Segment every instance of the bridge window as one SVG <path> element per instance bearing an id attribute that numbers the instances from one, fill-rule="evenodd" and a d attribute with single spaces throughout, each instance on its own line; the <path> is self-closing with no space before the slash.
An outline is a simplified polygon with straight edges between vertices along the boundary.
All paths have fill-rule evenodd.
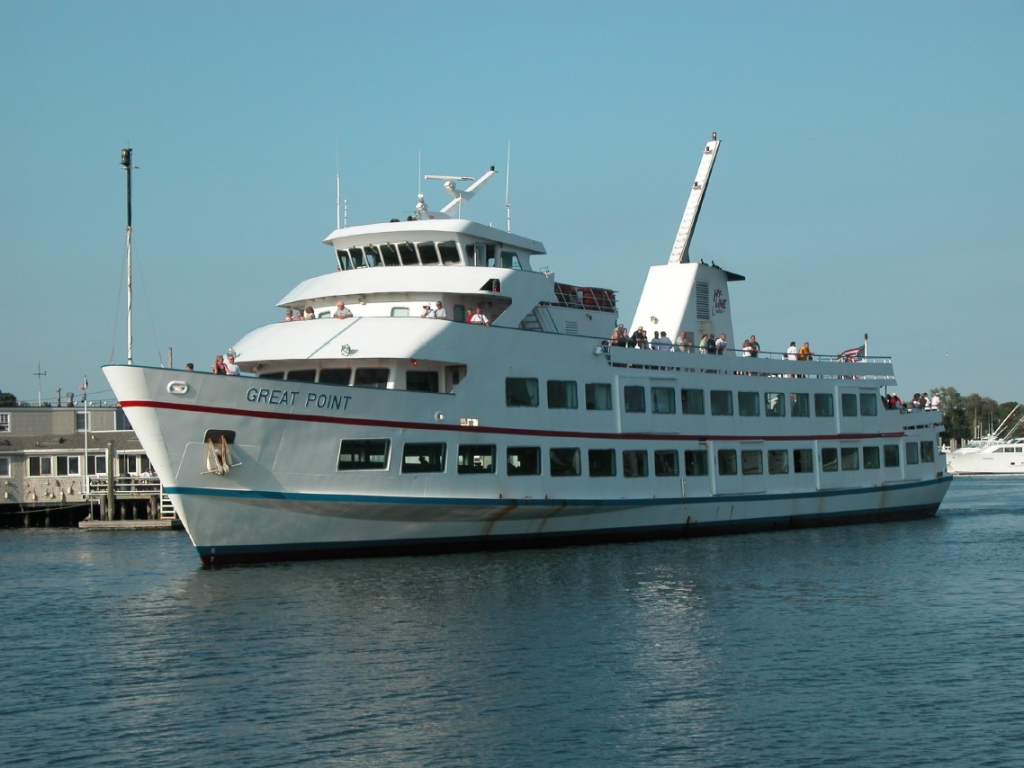
<path id="1" fill-rule="evenodd" d="M 406 372 L 406 389 L 410 391 L 414 391 L 435 393 L 439 392 L 439 377 L 438 372 L 434 371 L 411 370 Z"/>
<path id="2" fill-rule="evenodd" d="M 351 371 L 347 368 L 329 368 L 320 370 L 319 382 L 328 384 L 346 386 L 348 385 L 351 377 Z"/>
<path id="3" fill-rule="evenodd" d="M 355 372 L 354 386 L 360 387 L 387 388 L 389 376 L 389 372 L 387 368 L 357 368 Z"/>
<path id="4" fill-rule="evenodd" d="M 421 263 L 425 265 L 429 265 L 438 264 L 440 260 L 438 254 L 435 243 L 433 242 L 423 242 L 415 244 L 419 255 Z"/>
<path id="5" fill-rule="evenodd" d="M 441 262 L 446 265 L 453 264 L 461 264 L 461 260 L 456 242 L 452 241 L 447 241 L 436 244 L 438 248 L 441 258 Z"/>

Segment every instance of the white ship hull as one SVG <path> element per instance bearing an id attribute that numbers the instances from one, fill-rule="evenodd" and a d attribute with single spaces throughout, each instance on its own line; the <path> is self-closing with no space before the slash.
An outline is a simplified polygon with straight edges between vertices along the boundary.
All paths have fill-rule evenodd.
<path id="1" fill-rule="evenodd" d="M 867 485 L 863 472 L 765 476 L 758 485 L 749 478 L 731 486 L 713 477 L 583 478 L 460 476 L 454 485 L 450 475 L 402 475 L 393 461 L 388 470 L 341 474 L 336 471 L 338 444 L 344 435 L 411 440 L 443 439 L 452 443 L 493 442 L 503 445 L 537 442 L 543 449 L 572 441 L 585 447 L 615 445 L 617 449 L 739 444 L 735 435 L 700 441 L 689 436 L 660 433 L 614 435 L 527 427 L 521 423 L 465 428 L 437 421 L 435 403 L 402 413 L 407 401 L 423 394 L 349 388 L 347 406 L 325 402 L 334 387 L 297 383 L 274 403 L 254 403 L 253 388 L 266 389 L 259 380 L 116 365 L 105 369 L 203 562 L 220 564 L 277 559 L 471 549 L 678 537 L 917 518 L 935 515 L 950 480 L 939 468 L 908 476 L 907 467 L 873 472 Z M 204 437 L 208 430 L 235 431 L 227 473 L 218 474 Z M 777 435 L 767 443 L 787 445 L 793 438 Z M 745 435 L 742 445 L 757 444 Z"/>

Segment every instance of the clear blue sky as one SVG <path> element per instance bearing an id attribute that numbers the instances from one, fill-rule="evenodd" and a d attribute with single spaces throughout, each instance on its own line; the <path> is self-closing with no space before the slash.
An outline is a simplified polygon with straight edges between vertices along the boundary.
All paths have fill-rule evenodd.
<path id="1" fill-rule="evenodd" d="M 1024 209 L 1024 2 L 220 2 L 0 2 L 0 301 L 7 321 L 0 345 L 0 388 L 28 401 L 76 388 L 87 375 L 92 397 L 110 396 L 99 366 L 126 359 L 124 264 L 125 180 L 118 152 L 133 146 L 134 360 L 141 365 L 194 362 L 201 369 L 253 327 L 280 319 L 276 303 L 298 281 L 333 269 L 333 253 L 320 242 L 335 226 L 335 169 L 340 166 L 350 225 L 408 214 L 416 201 L 418 152 L 426 173 L 478 175 L 493 163 L 502 172 L 472 204 L 474 217 L 503 227 L 506 150 L 511 141 L 512 230 L 547 244 L 546 265 L 563 281 L 616 288 L 628 324 L 650 265 L 666 261 L 703 146 L 714 130 L 723 143 L 690 253 L 748 277 L 731 287 L 736 336 L 756 334 L 767 351 L 808 340 L 817 352 L 836 353 L 870 335 L 870 353 L 894 356 L 902 395 L 943 385 L 1004 400 L 1024 400 L 1022 213 Z M 424 181 L 428 202 L 436 209 L 449 199 Z"/>

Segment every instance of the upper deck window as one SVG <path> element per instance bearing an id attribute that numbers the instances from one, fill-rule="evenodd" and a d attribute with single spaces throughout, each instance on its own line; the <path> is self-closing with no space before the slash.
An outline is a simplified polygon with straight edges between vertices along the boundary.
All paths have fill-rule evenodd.
<path id="1" fill-rule="evenodd" d="M 462 263 L 457 244 L 455 241 L 446 241 L 437 244 L 438 250 L 440 254 L 442 264 L 448 265 L 451 264 L 458 264 Z"/>
<path id="2" fill-rule="evenodd" d="M 433 265 L 439 263 L 439 256 L 434 242 L 424 242 L 415 244 L 419 255 L 421 263 L 425 265 Z"/>

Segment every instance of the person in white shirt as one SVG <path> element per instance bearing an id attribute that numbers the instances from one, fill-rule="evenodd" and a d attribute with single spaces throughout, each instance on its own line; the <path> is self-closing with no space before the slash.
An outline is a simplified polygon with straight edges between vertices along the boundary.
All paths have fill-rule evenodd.
<path id="1" fill-rule="evenodd" d="M 468 322 L 476 324 L 482 324 L 488 326 L 490 325 L 489 319 L 482 313 L 482 308 L 478 306 L 470 316 Z"/>
<path id="2" fill-rule="evenodd" d="M 333 314 L 333 317 L 337 319 L 345 319 L 352 318 L 353 314 L 350 309 L 347 308 L 344 301 L 339 301 L 336 305 L 336 309 Z"/>
<path id="3" fill-rule="evenodd" d="M 240 371 L 239 367 L 235 362 L 235 357 L 232 355 L 228 355 L 227 360 L 225 364 L 226 370 L 227 375 L 240 375 Z"/>
<path id="4" fill-rule="evenodd" d="M 447 319 L 447 314 L 445 309 L 441 301 L 436 301 L 436 307 L 433 311 L 433 319 Z"/>

